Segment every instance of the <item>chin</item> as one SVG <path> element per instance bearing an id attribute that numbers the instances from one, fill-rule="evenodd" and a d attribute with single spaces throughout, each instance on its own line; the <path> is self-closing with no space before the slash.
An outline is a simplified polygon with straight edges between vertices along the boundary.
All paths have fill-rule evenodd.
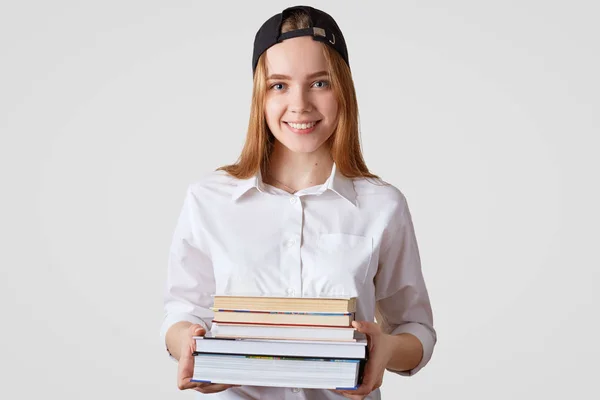
<path id="1" fill-rule="evenodd" d="M 285 147 L 289 150 L 295 153 L 302 153 L 307 154 L 312 153 L 316 151 L 322 147 L 326 140 L 321 140 L 317 141 L 313 140 L 305 140 L 309 138 L 305 138 L 304 140 L 288 140 L 291 138 L 285 138 L 282 140 L 276 137 L 277 140 Z"/>
<path id="2" fill-rule="evenodd" d="M 320 146 L 306 146 L 295 144 L 291 144 L 289 145 L 285 143 L 282 143 L 284 147 L 288 148 L 291 152 L 298 153 L 308 154 L 314 152 L 320 148 Z"/>
<path id="3" fill-rule="evenodd" d="M 277 126 L 277 130 L 270 129 L 276 139 L 282 146 L 295 153 L 300 153 L 307 154 L 312 153 L 320 149 L 327 141 L 331 134 L 327 135 L 324 131 L 320 130 L 310 133 L 299 135 Z"/>

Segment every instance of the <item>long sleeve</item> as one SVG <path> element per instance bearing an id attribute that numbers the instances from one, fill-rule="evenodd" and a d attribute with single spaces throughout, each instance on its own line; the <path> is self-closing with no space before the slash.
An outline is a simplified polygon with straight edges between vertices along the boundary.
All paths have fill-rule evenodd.
<path id="1" fill-rule="evenodd" d="M 215 290 L 213 266 L 207 247 L 206 241 L 201 238 L 203 230 L 199 216 L 197 199 L 194 195 L 190 187 L 188 187 L 184 202 L 173 236 L 168 259 L 168 270 L 164 294 L 164 317 L 160 332 L 164 344 L 167 330 L 174 324 L 180 321 L 187 321 L 203 325 L 206 329 L 210 329 L 213 313 L 210 309 L 213 303 L 213 296 Z"/>
<path id="2" fill-rule="evenodd" d="M 423 347 L 423 356 L 419 364 L 410 371 L 389 371 L 406 376 L 411 376 L 415 374 L 428 363 L 431 358 L 437 338 L 433 323 L 432 310 L 428 293 L 421 268 L 420 256 L 411 216 L 406 199 L 402 196 L 403 201 L 398 205 L 383 236 L 380 248 L 378 273 L 375 278 L 377 310 L 377 317 L 380 322 L 384 332 L 390 334 L 411 333 L 419 339 Z"/>

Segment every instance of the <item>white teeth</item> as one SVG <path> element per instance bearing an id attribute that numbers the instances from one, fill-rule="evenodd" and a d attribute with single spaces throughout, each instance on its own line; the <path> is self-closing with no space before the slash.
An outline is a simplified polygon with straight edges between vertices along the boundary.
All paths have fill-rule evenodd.
<path id="1" fill-rule="evenodd" d="M 312 128 L 318 122 L 314 121 L 316 122 L 305 123 L 299 124 L 288 122 L 289 125 L 295 129 L 305 129 Z"/>

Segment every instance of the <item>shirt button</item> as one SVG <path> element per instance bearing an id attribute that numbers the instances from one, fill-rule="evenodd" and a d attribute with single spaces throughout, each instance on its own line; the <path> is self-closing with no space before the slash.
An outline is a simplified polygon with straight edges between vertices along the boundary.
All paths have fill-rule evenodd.
<path id="1" fill-rule="evenodd" d="M 293 239 L 289 239 L 286 243 L 287 248 L 288 247 L 292 247 L 297 242 Z"/>
<path id="2" fill-rule="evenodd" d="M 294 295 L 295 292 L 293 288 L 288 288 L 286 291 L 289 296 Z"/>
<path id="3" fill-rule="evenodd" d="M 298 388 L 294 388 L 293 387 L 292 392 L 296 393 L 300 392 L 300 389 Z"/>
<path id="4" fill-rule="evenodd" d="M 295 204 L 298 200 L 297 197 L 293 196 L 295 197 L 291 197 L 289 201 L 290 201 L 291 204 Z"/>

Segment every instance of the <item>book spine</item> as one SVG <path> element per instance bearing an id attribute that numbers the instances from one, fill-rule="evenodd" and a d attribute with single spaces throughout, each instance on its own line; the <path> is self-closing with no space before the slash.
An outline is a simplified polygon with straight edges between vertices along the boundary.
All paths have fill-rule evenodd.
<path id="1" fill-rule="evenodd" d="M 293 311 L 267 311 L 259 310 L 237 309 L 215 308 L 211 308 L 212 311 L 227 313 L 228 312 L 244 313 L 263 314 L 271 314 L 294 315 L 305 315 L 328 316 L 349 316 L 353 314 L 352 312 L 342 312 L 338 313 L 332 312 L 315 312 Z"/>
<path id="2" fill-rule="evenodd" d="M 194 357 L 195 356 L 208 356 L 212 355 L 223 356 L 228 356 L 250 358 L 278 359 L 285 360 L 321 361 L 358 362 L 361 360 L 354 357 L 343 357 L 325 358 L 321 357 L 317 358 L 313 357 L 288 356 L 284 356 L 276 354 L 261 354 L 261 355 L 241 353 L 208 352 L 204 351 L 197 351 L 192 353 Z"/>
<path id="3" fill-rule="evenodd" d="M 320 325 L 298 324 L 288 324 L 278 323 L 262 322 L 258 323 L 254 322 L 243 322 L 237 321 L 233 322 L 229 321 L 221 321 L 214 319 L 211 322 L 223 325 L 242 325 L 263 326 L 267 326 L 272 327 L 270 326 L 293 327 L 303 327 L 326 328 L 339 328 L 343 329 L 354 328 L 350 325 Z"/>
<path id="4" fill-rule="evenodd" d="M 201 352 L 194 352 L 193 355 L 201 357 L 204 356 L 223 356 L 239 358 L 256 359 L 281 360 L 309 361 L 330 362 L 358 363 L 360 363 L 363 359 L 349 358 L 340 358 L 338 357 L 334 358 L 312 357 L 285 356 L 273 355 L 254 355 L 235 353 L 223 353 Z"/>

